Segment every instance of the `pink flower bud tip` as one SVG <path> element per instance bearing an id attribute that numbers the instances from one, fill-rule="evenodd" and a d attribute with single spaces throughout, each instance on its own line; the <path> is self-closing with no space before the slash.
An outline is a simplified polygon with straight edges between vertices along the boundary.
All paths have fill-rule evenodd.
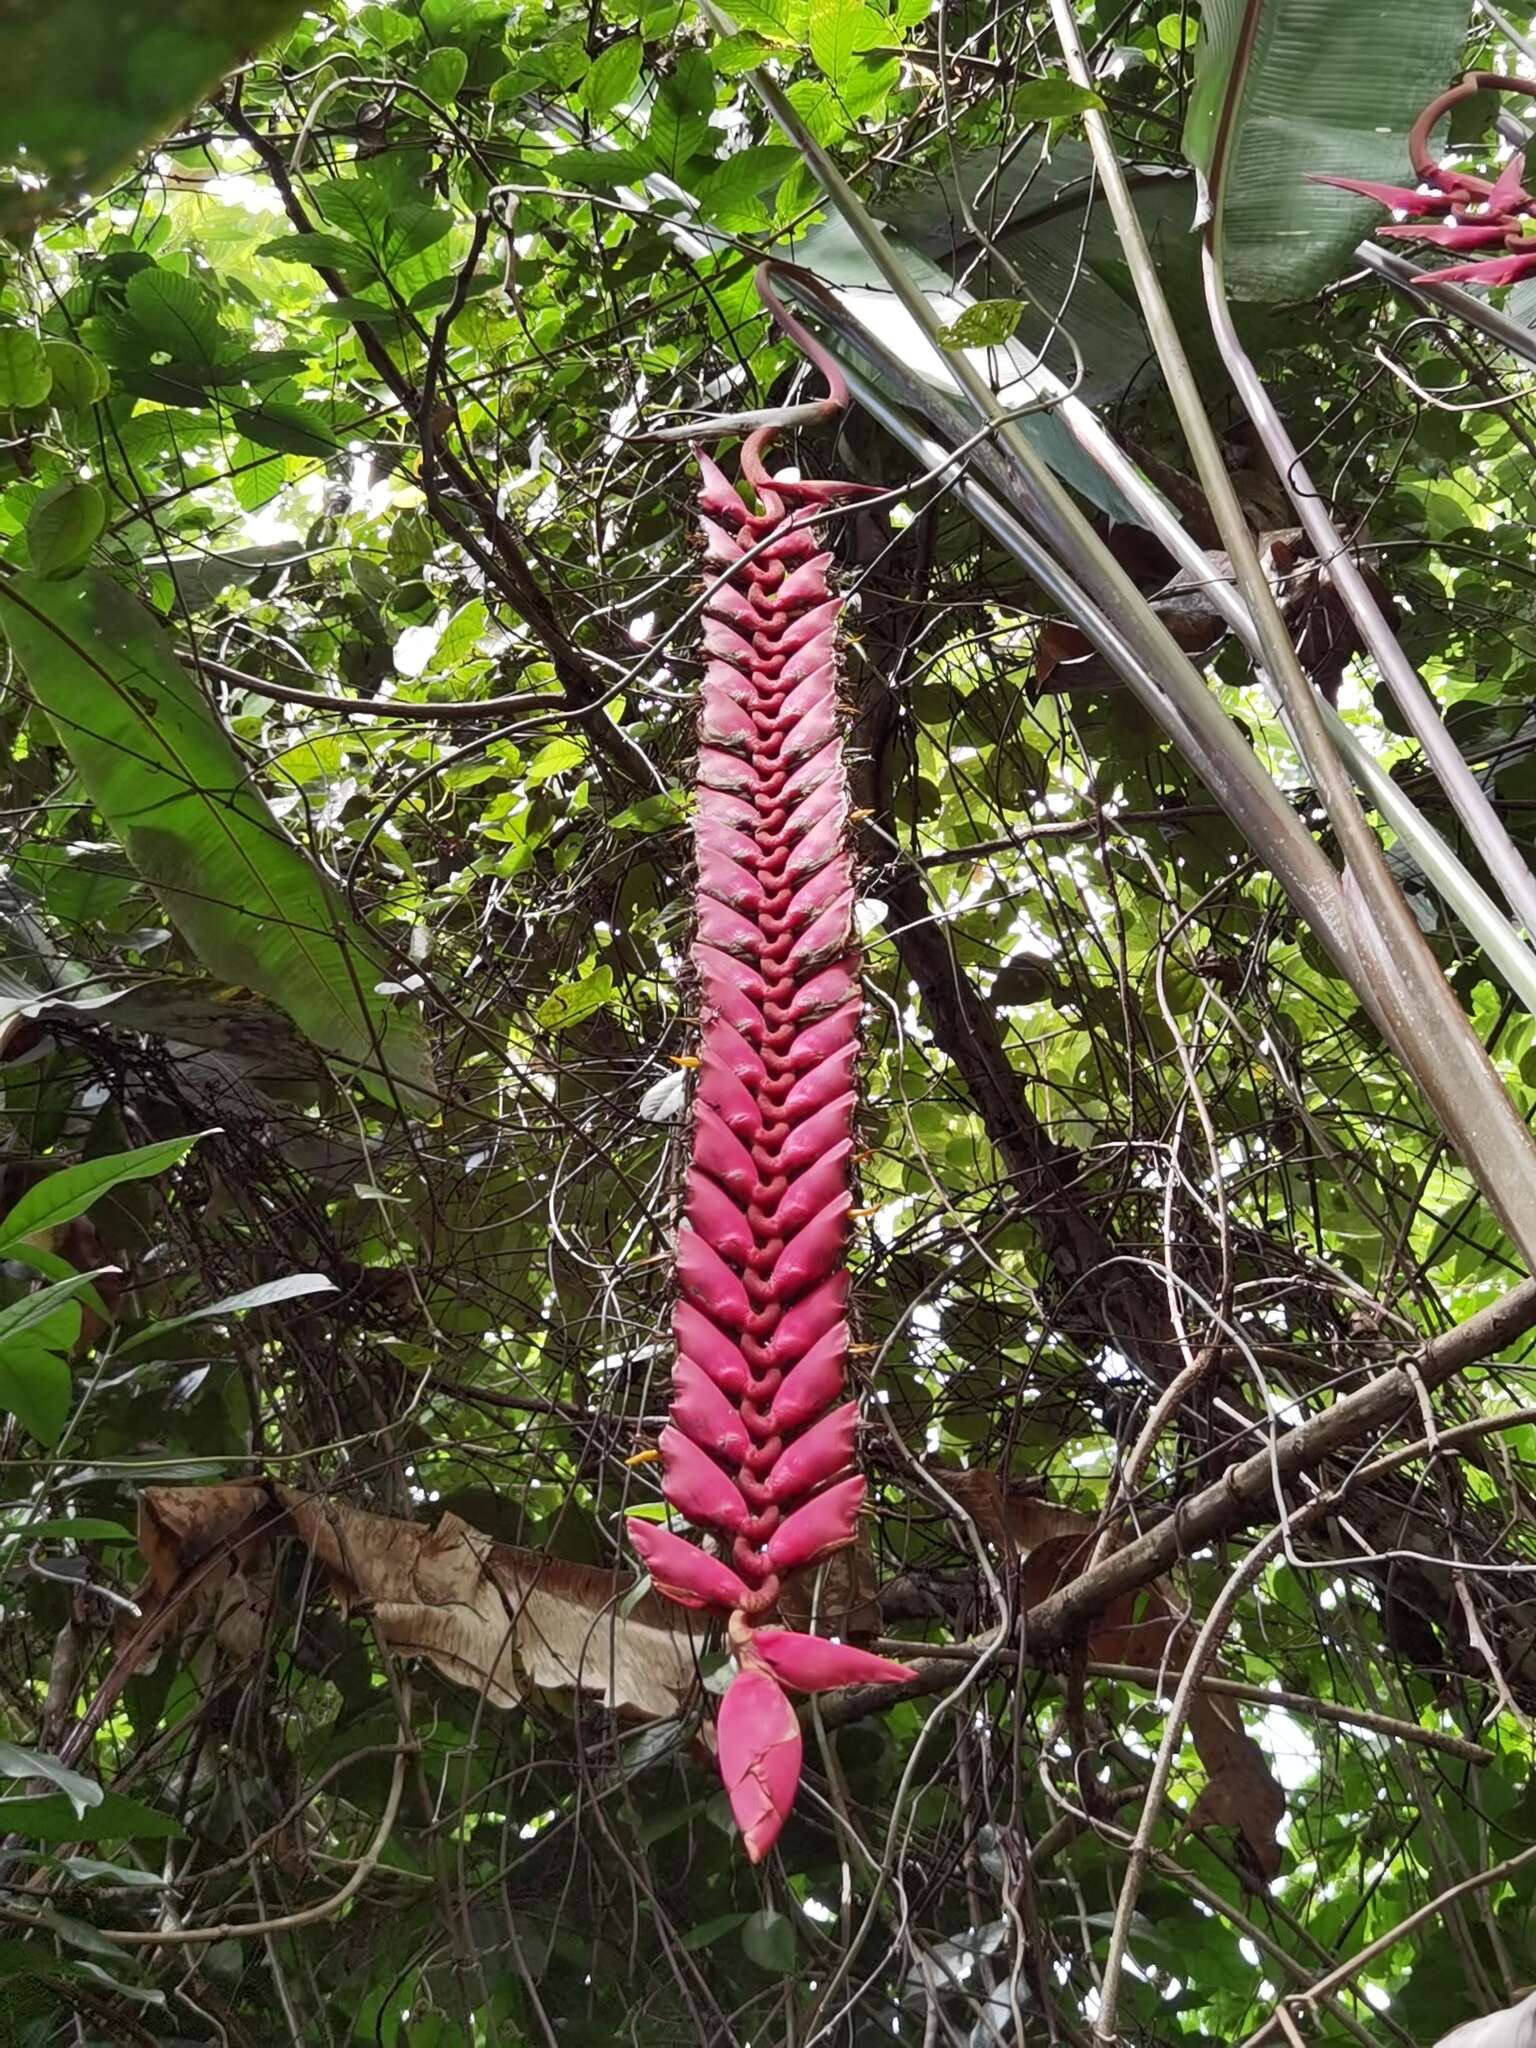
<path id="1" fill-rule="evenodd" d="M 748 1857 L 754 1864 L 762 1861 L 776 1841 L 794 1801 L 801 1773 L 802 1741 L 794 1708 L 778 1684 L 763 1671 L 740 1669 L 720 1705 L 716 1723 L 720 1772 Z"/>

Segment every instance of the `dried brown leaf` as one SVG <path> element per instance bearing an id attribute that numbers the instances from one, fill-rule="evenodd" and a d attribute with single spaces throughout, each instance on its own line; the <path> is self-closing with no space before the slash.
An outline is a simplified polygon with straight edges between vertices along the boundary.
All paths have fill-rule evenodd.
<path id="1" fill-rule="evenodd" d="M 433 1528 L 310 1497 L 294 1489 L 251 1483 L 198 1488 L 148 1489 L 140 1500 L 139 1543 L 166 1612 L 214 1589 L 279 1536 L 296 1538 L 310 1551 L 344 1613 L 365 1606 L 395 1653 L 423 1659 L 450 1681 L 473 1689 L 493 1704 L 508 1708 L 536 1691 L 573 1688 L 637 1718 L 670 1718 L 695 1683 L 695 1644 L 684 1615 L 649 1594 L 624 1615 L 619 1610 L 633 1579 L 495 1541 L 448 1513 Z"/>

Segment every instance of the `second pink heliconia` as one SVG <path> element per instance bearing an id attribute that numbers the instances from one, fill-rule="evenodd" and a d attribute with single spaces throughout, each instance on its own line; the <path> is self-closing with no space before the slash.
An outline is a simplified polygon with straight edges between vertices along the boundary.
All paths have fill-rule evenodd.
<path id="1" fill-rule="evenodd" d="M 702 1018 L 684 1218 L 678 1237 L 673 1403 L 660 1445 L 665 1498 L 692 1525 L 713 1534 L 718 1555 L 645 1521 L 630 1520 L 630 1538 L 659 1590 L 685 1605 L 724 1612 L 737 1672 L 716 1717 L 720 1768 L 748 1856 L 756 1863 L 772 1848 L 794 1799 L 802 1764 L 799 1726 L 784 1686 L 806 1691 L 912 1676 L 907 1667 L 841 1643 L 762 1624 L 775 1612 L 783 1576 L 852 1542 L 866 1483 L 853 1469 L 856 1403 L 844 1399 L 850 1277 L 846 1265 L 860 1002 L 847 784 L 838 714 L 836 637 L 841 609 L 813 523 L 814 511 L 859 487 L 769 477 L 761 466 L 767 430 L 747 441 L 741 469 L 760 506 L 753 512 L 712 461 L 702 455 L 700 500 L 708 580 L 694 831 L 698 894 L 694 959 Z"/>

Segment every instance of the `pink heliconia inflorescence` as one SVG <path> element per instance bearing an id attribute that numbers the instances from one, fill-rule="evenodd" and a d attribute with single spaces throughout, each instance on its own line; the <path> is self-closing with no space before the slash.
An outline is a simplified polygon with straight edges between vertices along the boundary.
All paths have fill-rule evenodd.
<path id="1" fill-rule="evenodd" d="M 1422 242 L 1452 251 L 1481 252 L 1473 260 L 1426 272 L 1412 282 L 1471 283 L 1494 287 L 1509 284 L 1536 272 L 1536 200 L 1524 187 L 1524 154 L 1513 155 L 1494 182 L 1430 160 L 1427 140 L 1435 119 L 1481 83 L 1530 91 L 1530 82 L 1474 75 L 1438 99 L 1420 117 L 1409 140 L 1409 154 L 1421 181 L 1415 188 L 1313 173 L 1311 180 L 1366 197 L 1407 217 L 1402 223 L 1379 227 L 1379 235 Z"/>
<path id="2" fill-rule="evenodd" d="M 828 1639 L 761 1625 L 775 1612 L 783 1576 L 852 1542 L 865 1484 L 853 1469 L 857 1405 L 845 1399 L 849 1281 L 846 1265 L 860 1004 L 847 786 L 837 703 L 837 635 L 840 609 L 813 515 L 859 487 L 767 476 L 760 433 L 744 449 L 742 468 L 759 501 L 754 511 L 706 456 L 699 495 L 708 581 L 694 828 L 698 919 L 693 954 L 702 1020 L 683 1220 L 678 1234 L 672 1417 L 660 1440 L 664 1497 L 689 1523 L 713 1536 L 719 1555 L 643 1521 L 630 1521 L 631 1540 L 659 1590 L 682 1605 L 722 1612 L 738 1669 L 716 1716 L 719 1765 L 748 1856 L 756 1863 L 772 1848 L 795 1797 L 802 1762 L 798 1720 L 783 1687 L 809 1692 L 912 1676 L 907 1667 Z"/>

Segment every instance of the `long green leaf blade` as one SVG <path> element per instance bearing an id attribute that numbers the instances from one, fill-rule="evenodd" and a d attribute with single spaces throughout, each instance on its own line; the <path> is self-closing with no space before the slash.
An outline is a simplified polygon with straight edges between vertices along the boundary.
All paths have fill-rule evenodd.
<path id="1" fill-rule="evenodd" d="M 83 1161 L 51 1174 L 21 1198 L 0 1223 L 0 1256 L 9 1256 L 16 1242 L 70 1221 L 84 1213 L 101 1195 L 126 1181 L 151 1177 L 182 1161 L 203 1133 L 142 1146 L 132 1151 Z"/>
<path id="2" fill-rule="evenodd" d="M 387 966 L 377 946 L 346 910 L 339 892 L 286 831 L 251 784 L 248 768 L 150 614 L 99 570 L 62 583 L 17 576 L 0 591 L 0 614 L 32 687 L 98 809 L 204 965 L 225 981 L 249 987 L 279 1005 L 321 1050 L 360 1068 L 379 1093 L 387 1078 L 417 1112 L 431 1107 L 431 1075 L 418 1021 L 375 992 Z"/>
<path id="3" fill-rule="evenodd" d="M 1381 215 L 1376 203 L 1307 181 L 1308 172 L 1411 184 L 1405 146 L 1406 132 L 1422 106 L 1453 80 L 1469 17 L 1468 0 L 1397 0 L 1391 11 L 1333 0 L 1207 0 L 1184 139 L 1185 153 L 1205 178 L 1229 291 L 1234 298 L 1272 302 L 1308 296 L 1348 266 L 1354 246 Z"/>

